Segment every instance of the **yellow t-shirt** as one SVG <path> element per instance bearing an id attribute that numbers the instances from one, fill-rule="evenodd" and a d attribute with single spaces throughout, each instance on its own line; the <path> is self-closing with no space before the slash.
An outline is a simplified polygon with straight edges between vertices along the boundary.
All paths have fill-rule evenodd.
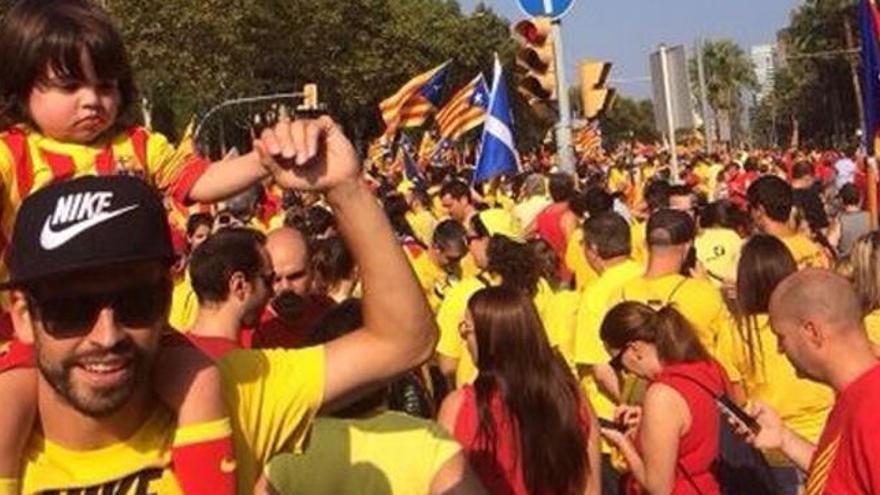
<path id="1" fill-rule="evenodd" d="M 232 423 L 235 450 L 238 493 L 250 493 L 263 467 L 275 454 L 301 448 L 312 420 L 321 403 L 324 385 L 324 350 L 322 346 L 298 350 L 235 350 L 216 361 L 223 378 L 223 395 Z M 169 466 L 171 445 L 175 435 L 180 435 L 172 414 L 160 407 L 130 439 L 103 448 L 85 451 L 70 451 L 36 433 L 32 434 L 26 452 L 23 467 L 23 493 L 58 491 L 65 493 L 149 493 L 173 494 L 181 493 Z"/>
<path id="2" fill-rule="evenodd" d="M 599 278 L 590 283 L 583 291 L 578 309 L 575 336 L 575 363 L 588 366 L 596 364 L 607 363 L 610 359 L 600 337 L 601 324 L 606 314 L 616 302 L 612 298 L 622 287 L 641 276 L 645 269 L 633 260 L 626 260 L 605 270 Z M 581 385 L 599 416 L 607 418 L 612 417 L 614 410 L 614 402 L 600 391 L 591 374 L 581 378 Z"/>
<path id="3" fill-rule="evenodd" d="M 198 310 L 198 303 L 196 295 L 192 287 L 188 269 L 184 276 L 177 279 L 173 288 L 171 308 L 169 314 L 169 323 L 171 327 L 179 331 L 184 332 L 188 332 L 195 320 Z"/>
<path id="4" fill-rule="evenodd" d="M 437 312 L 437 322 L 439 330 L 439 338 L 436 348 L 436 353 L 458 361 L 456 373 L 456 385 L 460 386 L 470 382 L 475 378 L 478 370 L 467 349 L 466 342 L 460 337 L 459 326 L 465 316 L 469 300 L 474 293 L 487 286 L 485 282 L 477 278 L 468 277 L 458 282 L 448 289 L 446 295 Z M 548 318 L 550 303 L 553 293 L 547 282 L 541 278 L 538 284 L 538 289 L 533 301 L 546 328 L 548 324 Z"/>
<path id="5" fill-rule="evenodd" d="M 830 268 L 832 262 L 823 248 L 800 232 L 793 235 L 779 238 L 786 246 L 794 258 L 799 269 L 811 267 L 814 268 Z"/>
<path id="6" fill-rule="evenodd" d="M 736 329 L 719 335 L 717 354 L 719 362 L 723 365 L 732 381 L 743 383 L 748 400 L 760 400 L 768 404 L 779 413 L 785 425 L 813 443 L 817 442 L 834 401 L 833 391 L 829 387 L 797 376 L 794 368 L 784 355 L 778 352 L 778 340 L 769 325 L 769 317 L 765 314 L 756 316 L 753 343 L 755 350 L 755 363 L 754 370 L 749 358 L 748 346 L 743 336 L 746 330 L 744 321 L 742 331 Z"/>
<path id="7" fill-rule="evenodd" d="M 867 315 L 863 319 L 867 335 L 870 341 L 876 345 L 880 344 L 880 309 L 873 311 Z"/>
<path id="8" fill-rule="evenodd" d="M 433 233 L 436 221 L 435 217 L 427 210 L 421 210 L 417 212 L 408 211 L 405 216 L 407 221 L 412 228 L 416 236 L 423 243 L 427 246 L 431 246 Z"/>
<path id="9" fill-rule="evenodd" d="M 647 233 L 647 221 L 634 220 L 631 224 L 631 258 L 639 264 L 646 265 L 648 256 L 646 243 Z"/>
<path id="10" fill-rule="evenodd" d="M 709 228 L 701 231 L 694 241 L 697 259 L 709 273 L 711 280 L 716 287 L 721 287 L 721 280 L 735 281 L 737 274 L 737 267 L 743 241 L 734 230 L 720 228 Z"/>
<path id="11" fill-rule="evenodd" d="M 710 353 L 714 353 L 718 335 L 722 332 L 731 330 L 731 317 L 719 290 L 708 281 L 686 277 L 676 273 L 657 277 L 640 277 L 626 284 L 613 298 L 614 302 L 631 301 L 638 301 L 657 308 L 670 303 L 693 325 L 699 339 Z"/>
<path id="12" fill-rule="evenodd" d="M 319 418 L 315 420 L 308 447 L 300 454 L 281 454 L 271 460 L 266 469 L 267 478 L 279 493 L 303 494 L 427 494 L 433 478 L 446 462 L 461 451 L 461 447 L 438 423 L 396 412 L 383 412 L 368 418 L 356 419 Z"/>
<path id="13" fill-rule="evenodd" d="M 584 287 L 594 280 L 598 279 L 598 273 L 589 265 L 584 252 L 584 244 L 583 242 L 584 234 L 582 229 L 578 228 L 573 231 L 567 242 L 565 257 L 565 263 L 569 270 L 575 274 L 575 285 L 578 292 L 583 291 Z"/>
<path id="14" fill-rule="evenodd" d="M 550 295 L 545 312 L 544 322 L 549 343 L 553 347 L 558 349 L 570 367 L 574 368 L 575 331 L 576 327 L 578 306 L 581 294 L 572 290 L 556 290 Z"/>

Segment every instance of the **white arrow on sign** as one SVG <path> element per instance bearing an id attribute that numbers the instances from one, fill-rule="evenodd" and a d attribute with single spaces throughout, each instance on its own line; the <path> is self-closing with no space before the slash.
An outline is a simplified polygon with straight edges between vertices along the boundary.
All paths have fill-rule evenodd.
<path id="1" fill-rule="evenodd" d="M 554 12 L 553 0 L 543 0 L 544 7 L 545 13 L 550 14 Z"/>

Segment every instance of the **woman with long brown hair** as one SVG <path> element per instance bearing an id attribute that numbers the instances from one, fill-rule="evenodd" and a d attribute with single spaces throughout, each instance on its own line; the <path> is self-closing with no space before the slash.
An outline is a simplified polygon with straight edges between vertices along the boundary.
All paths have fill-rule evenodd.
<path id="1" fill-rule="evenodd" d="M 771 294 L 781 281 L 797 271 L 797 264 L 787 247 L 777 237 L 766 235 L 755 235 L 743 246 L 738 266 L 736 287 L 737 291 L 737 325 L 735 331 L 720 334 L 716 354 L 738 391 L 739 402 L 760 400 L 778 411 L 783 422 L 800 436 L 813 442 L 817 442 L 833 403 L 833 396 L 830 388 L 813 381 L 798 377 L 794 368 L 784 355 L 778 352 L 778 339 L 771 329 L 768 315 Z M 803 476 L 783 455 L 768 452 L 765 454 L 780 492 L 785 495 L 798 494 Z"/>
<path id="2" fill-rule="evenodd" d="M 711 469 L 718 452 L 719 418 L 714 396 L 726 390 L 726 381 L 723 371 L 700 342 L 689 322 L 672 305 L 656 310 L 639 302 L 623 302 L 611 309 L 602 323 L 600 335 L 612 358 L 612 367 L 625 368 L 632 373 L 649 381 L 641 408 L 640 420 L 625 434 L 615 429 L 602 428 L 603 436 L 620 449 L 630 469 L 631 477 L 647 494 L 717 495 L 720 487 Z"/>
<path id="3" fill-rule="evenodd" d="M 441 407 L 439 421 L 451 431 L 468 453 L 469 460 L 490 493 L 497 495 L 561 495 L 600 494 L 598 431 L 591 408 L 561 355 L 550 346 L 535 306 L 527 294 L 507 287 L 493 287 L 480 290 L 471 297 L 460 332 L 478 369 L 478 376 L 472 385 L 467 385 L 449 395 Z"/>

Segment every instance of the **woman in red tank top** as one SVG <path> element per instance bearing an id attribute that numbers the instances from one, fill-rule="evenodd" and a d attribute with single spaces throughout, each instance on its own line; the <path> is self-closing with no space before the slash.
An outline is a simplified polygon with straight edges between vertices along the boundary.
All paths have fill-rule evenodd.
<path id="1" fill-rule="evenodd" d="M 471 464 L 489 493 L 496 495 L 576 495 L 600 493 L 599 478 L 598 428 L 589 405 L 561 355 L 550 346 L 536 309 L 528 296 L 510 288 L 493 287 L 480 290 L 469 300 L 467 316 L 459 328 L 479 371 L 475 382 L 452 393 L 444 401 L 438 419 L 462 445 Z"/>
<path id="2" fill-rule="evenodd" d="M 630 469 L 631 478 L 642 490 L 630 490 L 641 493 L 687 495 L 718 495 L 719 487 L 711 469 L 718 452 L 719 414 L 713 395 L 727 390 L 724 372 L 700 342 L 688 321 L 673 307 L 667 306 L 657 311 L 642 303 L 625 302 L 613 307 L 602 323 L 601 338 L 613 357 L 611 364 L 618 369 L 622 367 L 650 382 L 640 411 L 640 417 L 626 434 L 603 428 L 601 433 L 622 452 Z M 632 408 L 621 408 L 632 414 Z"/>

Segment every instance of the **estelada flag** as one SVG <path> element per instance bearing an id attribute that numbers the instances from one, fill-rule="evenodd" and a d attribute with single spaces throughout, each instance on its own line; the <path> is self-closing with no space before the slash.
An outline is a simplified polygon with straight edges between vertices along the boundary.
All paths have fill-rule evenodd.
<path id="1" fill-rule="evenodd" d="M 459 90 L 437 114 L 436 121 L 441 137 L 455 142 L 466 132 L 483 124 L 484 123 L 489 97 L 489 92 L 482 74 L 480 74 Z"/>
<path id="2" fill-rule="evenodd" d="M 399 128 L 417 127 L 423 124 L 434 110 L 441 100 L 446 78 L 449 71 L 450 62 L 448 61 L 439 66 L 419 75 L 410 80 L 393 95 L 380 103 L 382 118 L 386 125 L 385 135 L 394 135 Z"/>

